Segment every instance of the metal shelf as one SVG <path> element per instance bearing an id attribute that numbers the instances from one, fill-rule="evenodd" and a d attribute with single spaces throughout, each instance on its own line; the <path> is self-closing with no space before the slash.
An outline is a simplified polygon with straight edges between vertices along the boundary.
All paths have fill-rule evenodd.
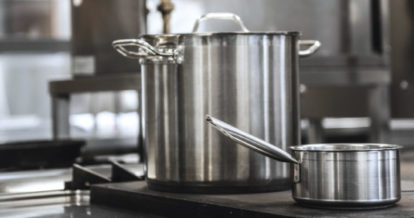
<path id="1" fill-rule="evenodd" d="M 70 40 L 50 39 L 32 39 L 23 38 L 19 39 L 0 39 L 0 53 L 11 52 L 70 52 L 71 48 L 71 44 Z"/>

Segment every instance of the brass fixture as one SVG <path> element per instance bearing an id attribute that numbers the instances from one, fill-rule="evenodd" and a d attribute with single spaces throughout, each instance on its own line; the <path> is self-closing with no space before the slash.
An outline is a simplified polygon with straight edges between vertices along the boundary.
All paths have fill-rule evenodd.
<path id="1" fill-rule="evenodd" d="M 163 33 L 170 33 L 170 23 L 171 13 L 174 9 L 174 4 L 170 1 L 172 0 L 161 0 L 161 3 L 158 5 L 157 10 L 161 12 L 163 19 Z"/>

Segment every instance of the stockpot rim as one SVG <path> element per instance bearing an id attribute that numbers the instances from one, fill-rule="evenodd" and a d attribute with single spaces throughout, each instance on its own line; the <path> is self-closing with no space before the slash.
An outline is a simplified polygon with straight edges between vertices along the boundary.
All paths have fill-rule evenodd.
<path id="1" fill-rule="evenodd" d="M 319 152 L 359 152 L 357 151 L 364 152 L 375 151 L 394 150 L 398 150 L 403 148 L 403 146 L 393 144 L 373 143 L 323 143 L 319 144 L 308 144 L 296 146 L 290 146 L 290 149 L 294 151 L 298 151 Z"/>
<path id="2" fill-rule="evenodd" d="M 301 34 L 300 32 L 296 31 L 260 31 L 244 32 L 239 31 L 235 32 L 203 32 L 187 33 L 183 33 L 161 34 L 144 34 L 139 36 L 138 38 L 155 38 L 166 37 L 164 38 L 173 37 L 204 37 L 223 36 L 231 36 L 244 35 L 248 36 L 252 35 L 277 35 L 296 36 L 300 36 Z"/>

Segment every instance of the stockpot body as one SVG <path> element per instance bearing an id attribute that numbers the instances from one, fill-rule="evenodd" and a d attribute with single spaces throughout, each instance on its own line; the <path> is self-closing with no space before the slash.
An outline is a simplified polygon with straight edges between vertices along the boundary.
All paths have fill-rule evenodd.
<path id="1" fill-rule="evenodd" d="M 152 46 L 164 51 L 174 50 L 174 57 L 161 57 L 157 56 L 141 58 L 143 122 L 145 142 L 147 154 L 147 182 L 151 189 L 198 192 L 242 192 L 284 190 L 291 188 L 291 181 L 289 164 L 276 161 L 250 150 L 233 142 L 205 125 L 204 116 L 210 114 L 234 125 L 242 130 L 287 150 L 287 146 L 300 144 L 298 84 L 298 33 L 294 32 L 248 33 L 179 34 L 173 35 L 147 35 L 140 38 Z"/>
<path id="2" fill-rule="evenodd" d="M 396 145 L 391 149 L 370 149 L 368 144 L 344 145 L 342 150 L 340 145 L 326 145 L 305 145 L 297 150 L 293 150 L 293 155 L 300 164 L 293 164 L 294 172 L 294 182 L 292 192 L 292 196 L 297 202 L 309 205 L 326 206 L 346 206 L 367 207 L 371 206 L 390 205 L 400 200 L 401 196 L 400 183 L 400 171 L 399 150 Z M 360 149 L 364 146 L 368 149 Z M 390 147 L 393 145 L 382 145 Z M 352 146 L 358 148 L 353 150 Z M 329 149 L 330 146 L 336 149 Z"/>

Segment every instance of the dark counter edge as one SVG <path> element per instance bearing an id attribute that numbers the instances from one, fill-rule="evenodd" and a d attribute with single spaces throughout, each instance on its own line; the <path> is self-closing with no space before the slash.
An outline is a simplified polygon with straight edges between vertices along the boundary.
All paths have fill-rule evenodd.
<path id="1" fill-rule="evenodd" d="M 128 209 L 134 211 L 169 217 L 279 217 L 348 217 L 352 218 L 369 217 L 379 217 L 383 218 L 394 217 L 414 217 L 414 191 L 403 191 L 401 201 L 391 207 L 383 208 L 361 208 L 357 209 L 341 208 L 324 208 L 304 207 L 294 202 L 289 191 L 262 193 L 236 194 L 196 194 L 176 193 L 156 191 L 149 189 L 145 181 L 134 181 L 136 182 L 113 183 L 94 185 L 91 188 L 91 204 L 101 205 L 116 208 Z"/>
<path id="2" fill-rule="evenodd" d="M 157 192 L 153 192 L 149 193 L 144 191 L 139 194 L 135 192 L 122 190 L 108 189 L 106 184 L 102 184 L 100 185 L 93 185 L 91 188 L 91 196 L 90 198 L 91 204 L 96 204 L 126 209 L 169 217 L 261 217 L 265 218 L 276 217 L 290 217 L 280 215 L 270 214 L 263 212 L 252 211 L 241 208 L 218 205 L 207 201 L 190 201 L 183 198 L 174 197 L 174 198 L 169 197 L 167 193 Z M 147 188 L 145 187 L 137 187 L 137 190 L 142 190 Z"/>

